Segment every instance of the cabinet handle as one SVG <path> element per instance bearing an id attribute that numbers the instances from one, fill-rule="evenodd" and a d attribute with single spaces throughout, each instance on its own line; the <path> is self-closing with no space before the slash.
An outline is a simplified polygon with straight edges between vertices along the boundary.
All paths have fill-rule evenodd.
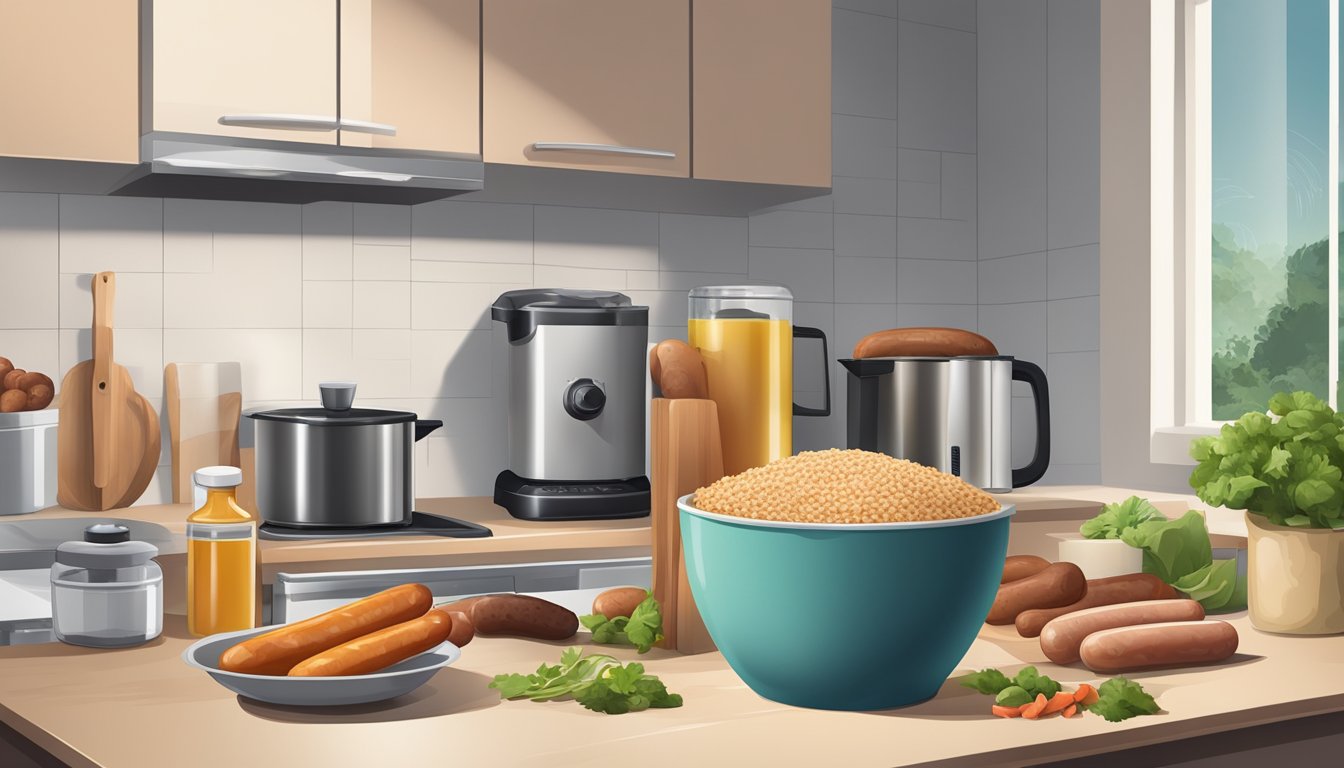
<path id="1" fill-rule="evenodd" d="M 312 115 L 258 113 L 254 114 L 226 114 L 218 118 L 219 124 L 229 126 L 284 130 L 324 132 L 336 130 L 340 125 L 340 121 L 335 117 Z"/>
<path id="2" fill-rule="evenodd" d="M 340 130 L 353 132 L 393 136 L 397 135 L 397 127 L 394 125 L 344 118 L 339 119 L 339 126 Z"/>
<path id="3" fill-rule="evenodd" d="M 608 144 L 565 142 L 535 142 L 531 147 L 537 151 L 576 151 L 602 153 L 644 157 L 675 158 L 677 153 L 668 150 L 634 147 Z"/>

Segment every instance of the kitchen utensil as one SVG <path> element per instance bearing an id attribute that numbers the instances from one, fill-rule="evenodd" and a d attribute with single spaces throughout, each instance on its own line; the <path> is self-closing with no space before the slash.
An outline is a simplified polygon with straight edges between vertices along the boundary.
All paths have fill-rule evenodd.
<path id="1" fill-rule="evenodd" d="M 686 653 L 713 651 L 714 647 L 698 611 L 687 579 L 679 517 L 676 504 L 678 498 L 723 477 L 723 465 L 717 406 L 712 400 L 655 398 L 652 402 L 651 427 L 651 469 L 653 593 L 662 607 L 664 647 Z"/>
<path id="2" fill-rule="evenodd" d="M 169 363 L 164 370 L 165 409 L 168 420 L 172 466 L 172 499 L 179 503 L 191 502 L 197 507 L 191 480 L 192 473 L 201 467 L 221 465 L 239 467 L 240 463 L 238 435 L 242 404 L 240 363 Z"/>
<path id="3" fill-rule="evenodd" d="M 9 413 L 0 413 L 0 516 L 27 514 L 55 504 L 57 483 L 57 453 L 58 409 L 50 408 L 37 411 Z"/>
<path id="4" fill-rule="evenodd" d="M 703 360 L 696 349 L 677 339 L 667 339 L 654 346 L 649 355 L 650 375 L 659 395 L 671 399 L 708 399 L 708 383 Z"/>
<path id="5" fill-rule="evenodd" d="M 502 323 L 508 340 L 510 465 L 496 478 L 494 500 L 516 517 L 527 519 L 602 519 L 636 517 L 649 514 L 649 484 L 645 474 L 646 362 L 648 307 L 634 306 L 624 294 L 598 291 L 537 289 L 505 292 L 492 305 L 491 318 Z"/>
<path id="6" fill-rule="evenodd" d="M 114 362 L 112 320 L 115 295 L 115 274 L 103 271 L 93 277 L 93 358 L 75 365 L 66 375 L 60 389 L 60 418 L 58 428 L 58 500 L 63 507 L 81 510 L 102 510 L 130 506 L 141 496 L 154 474 L 160 454 L 160 433 L 158 416 L 147 400 L 136 392 L 128 370 Z"/>
<path id="7" fill-rule="evenodd" d="M 769 699 L 790 705 L 837 710 L 876 710 L 916 703 L 934 696 L 972 644 L 996 595 L 1006 554 L 1013 504 L 986 515 L 922 522 L 863 524 L 794 523 L 724 516 L 695 509 L 693 495 L 678 500 L 689 582 L 708 632 L 730 666 L 752 690 Z"/>
<path id="8" fill-rule="evenodd" d="M 219 656 L 229 647 L 248 638 L 274 630 L 275 625 L 212 635 L 195 642 L 183 652 L 182 658 L 188 665 L 206 672 L 217 682 L 232 692 L 258 701 L 289 706 L 334 706 L 367 703 L 386 700 L 409 693 L 424 684 L 440 669 L 458 660 L 461 651 L 451 643 L 447 642 L 379 672 L 361 675 L 321 677 L 294 677 L 242 674 L 221 670 L 218 665 Z"/>
<path id="9" fill-rule="evenodd" d="M 443 425 L 440 420 L 420 419 L 412 412 L 351 407 L 356 385 L 350 382 L 329 382 L 320 384 L 322 408 L 292 408 L 248 413 L 255 427 L 256 495 L 257 513 L 268 524 L 295 527 L 327 527 L 402 526 L 412 521 L 414 497 L 414 443 Z"/>
<path id="10" fill-rule="evenodd" d="M 855 345 L 853 358 L 928 356 L 974 356 L 997 355 L 998 351 L 994 344 L 982 335 L 961 329 L 937 327 L 906 327 L 875 332 L 866 336 Z"/>
<path id="11" fill-rule="evenodd" d="M 98 648 L 112 648 L 138 645 L 158 636 L 162 629 L 163 604 L 162 571 L 153 559 L 158 553 L 157 547 L 144 541 L 131 541 L 128 527 L 109 523 L 88 525 L 81 541 L 65 542 L 57 547 L 51 573 L 52 619 L 56 637 L 65 643 Z"/>
<path id="12" fill-rule="evenodd" d="M 920 463 L 960 477 L 975 486 L 1000 493 L 1038 481 L 1048 468 L 1050 453 L 1049 391 L 1045 374 L 1036 364 L 1006 356 L 976 356 L 972 357 L 900 357 L 839 360 L 849 372 L 847 407 L 847 447 L 881 452 Z M 1011 466 L 1011 381 L 1024 381 L 1030 385 L 1035 406 L 1036 440 L 1033 459 L 1021 469 Z"/>
<path id="13" fill-rule="evenodd" d="M 700 286 L 689 293 L 688 342 L 701 353 L 707 375 L 709 396 L 718 404 L 725 472 L 732 475 L 792 454 L 792 422 L 794 416 L 827 416 L 830 412 L 829 372 L 822 370 L 825 383 L 825 404 L 823 408 L 802 407 L 793 402 L 793 341 L 796 337 L 821 339 L 823 370 L 829 358 L 825 334 L 819 329 L 793 325 L 793 297 L 788 289 L 778 286 L 747 286 Z"/>

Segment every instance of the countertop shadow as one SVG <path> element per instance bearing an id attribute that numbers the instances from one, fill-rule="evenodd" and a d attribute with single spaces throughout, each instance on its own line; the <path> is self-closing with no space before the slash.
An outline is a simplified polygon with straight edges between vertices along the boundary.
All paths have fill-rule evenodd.
<path id="1" fill-rule="evenodd" d="M 377 723 L 423 719 L 483 709 L 499 705 L 501 700 L 498 692 L 487 687 L 492 679 L 485 675 L 460 669 L 444 668 L 428 682 L 410 693 L 386 701 L 354 705 L 330 706 L 286 706 L 262 702 L 242 696 L 237 697 L 240 708 L 254 716 L 275 722 L 305 724 Z"/>

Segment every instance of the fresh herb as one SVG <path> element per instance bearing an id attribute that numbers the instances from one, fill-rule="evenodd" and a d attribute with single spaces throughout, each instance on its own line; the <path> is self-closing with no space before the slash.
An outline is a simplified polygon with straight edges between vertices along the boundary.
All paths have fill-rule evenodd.
<path id="1" fill-rule="evenodd" d="M 609 620 L 603 614 L 594 614 L 580 617 L 580 622 L 592 632 L 592 639 L 595 644 L 626 644 L 635 646 L 640 654 L 645 653 L 655 644 L 663 639 L 661 609 L 657 600 L 650 593 L 632 612 L 630 617 L 619 616 Z"/>
<path id="2" fill-rule="evenodd" d="M 669 693 L 663 683 L 655 676 L 645 674 L 643 665 L 638 663 L 623 665 L 613 657 L 602 654 L 583 656 L 578 646 L 564 650 L 559 665 L 541 665 L 533 675 L 509 674 L 496 676 L 488 687 L 498 690 L 504 699 L 526 698 L 541 701 L 570 695 L 585 708 L 609 714 L 619 714 L 651 708 L 668 708 L 682 706 L 681 695 Z"/>
<path id="3" fill-rule="evenodd" d="M 1274 524 L 1301 527 L 1344 529 L 1344 416 L 1309 392 L 1277 393 L 1268 401 L 1270 415 L 1252 412 L 1222 427 L 1219 434 L 1193 440 L 1190 455 L 1198 462 L 1189 479 L 1199 498 L 1207 503 L 1262 515 Z"/>
<path id="4" fill-rule="evenodd" d="M 1060 690 L 1060 684 L 1048 677 L 1040 674 L 1034 666 L 1026 666 L 1017 673 L 1014 678 L 1010 679 L 997 669 L 986 669 L 972 674 L 963 679 L 961 685 L 975 689 L 981 693 L 999 696 L 1015 688 L 1021 690 L 1027 697 L 1025 703 L 1035 699 L 1038 694 L 1044 694 L 1048 700 Z M 1007 705 L 996 699 L 997 703 Z M 1011 696 L 1017 694 L 1007 693 Z"/>
<path id="5" fill-rule="evenodd" d="M 1123 530 L 1131 529 L 1151 520 L 1165 520 L 1163 514 L 1147 500 L 1137 496 L 1131 496 L 1123 501 L 1103 506 L 1101 513 L 1081 525 L 1080 532 L 1086 539 L 1120 539 Z"/>
<path id="6" fill-rule="evenodd" d="M 1097 701 L 1084 707 L 1088 711 L 1098 714 L 1110 722 L 1119 722 L 1136 716 L 1155 714 L 1161 710 L 1153 697 L 1144 691 L 1140 684 L 1123 677 L 1117 677 L 1102 683 L 1097 689 L 1099 696 Z"/>
<path id="7" fill-rule="evenodd" d="M 995 703 L 998 705 L 1008 707 L 1018 707 L 1033 701 L 1034 697 L 1023 688 L 1016 685 L 1012 685 L 999 692 L 996 696 Z"/>

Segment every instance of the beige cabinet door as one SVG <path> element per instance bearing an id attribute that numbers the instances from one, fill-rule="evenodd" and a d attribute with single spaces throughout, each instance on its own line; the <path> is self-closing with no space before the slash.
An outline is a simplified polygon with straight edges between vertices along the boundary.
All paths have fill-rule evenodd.
<path id="1" fill-rule="evenodd" d="M 688 177 L 690 168 L 689 0 L 485 0 L 483 10 L 483 155 L 488 162 Z"/>
<path id="2" fill-rule="evenodd" d="M 694 0 L 693 61 L 693 177 L 707 179 L 823 187 L 831 186 L 831 0 Z"/>
<path id="3" fill-rule="evenodd" d="M 152 37 L 152 54 L 146 61 L 148 121 L 143 130 L 192 133 L 330 144 L 337 143 L 338 0 L 152 0 L 145 5 Z"/>
<path id="4" fill-rule="evenodd" d="M 0 5 L 0 143 L 0 156 L 134 163 L 138 161 L 139 113 L 138 109 L 139 61 L 137 0 L 1 0 Z"/>
<path id="5" fill-rule="evenodd" d="M 391 148 L 480 154 L 480 0 L 341 0 L 340 51 L 340 145 Z"/>

